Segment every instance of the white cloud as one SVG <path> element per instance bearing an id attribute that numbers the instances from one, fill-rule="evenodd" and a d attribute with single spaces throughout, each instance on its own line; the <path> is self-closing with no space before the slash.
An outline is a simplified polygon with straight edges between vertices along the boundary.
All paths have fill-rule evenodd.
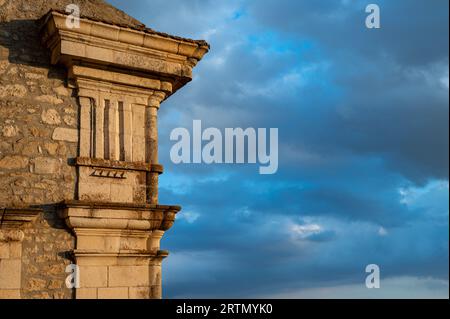
<path id="1" fill-rule="evenodd" d="M 449 181 L 434 181 L 429 183 L 423 187 L 416 187 L 412 186 L 412 187 L 401 188 L 398 190 L 400 195 L 400 203 L 408 206 L 412 206 L 415 204 L 420 204 L 421 201 L 434 194 L 438 194 L 444 192 L 448 192 L 449 188 Z"/>
<path id="2" fill-rule="evenodd" d="M 291 232 L 297 237 L 302 238 L 300 239 L 305 239 L 311 236 L 311 235 L 315 235 L 321 233 L 323 230 L 322 226 L 321 226 L 317 224 L 308 224 L 302 225 L 296 224 L 292 224 L 290 227 Z"/>
<path id="3" fill-rule="evenodd" d="M 448 90 L 449 88 L 449 68 L 448 64 L 444 63 L 434 63 L 433 65 L 427 66 L 410 67 L 405 70 L 405 73 L 408 78 L 415 81 L 421 81 L 431 87 L 435 87 L 442 88 Z"/>
<path id="4" fill-rule="evenodd" d="M 378 230 L 378 235 L 382 237 L 386 236 L 388 235 L 388 231 L 383 227 L 380 227 Z"/>
<path id="5" fill-rule="evenodd" d="M 177 216 L 178 219 L 183 220 L 184 220 L 190 224 L 192 224 L 196 222 L 200 217 L 201 215 L 198 213 L 190 211 L 185 211 L 187 212 L 181 211 Z"/>
<path id="6" fill-rule="evenodd" d="M 326 61 L 324 61 L 317 63 L 312 63 L 296 68 L 289 70 L 288 72 L 275 77 L 263 84 L 259 82 L 250 83 L 246 82 L 235 82 L 244 96 L 252 97 L 255 96 L 268 98 L 281 97 L 295 93 L 309 84 L 315 82 L 319 78 L 319 74 L 322 75 L 327 73 L 330 67 L 330 63 Z M 264 55 L 268 55 L 272 54 L 268 48 L 265 52 L 262 48 L 259 52 L 260 59 L 265 59 Z"/>

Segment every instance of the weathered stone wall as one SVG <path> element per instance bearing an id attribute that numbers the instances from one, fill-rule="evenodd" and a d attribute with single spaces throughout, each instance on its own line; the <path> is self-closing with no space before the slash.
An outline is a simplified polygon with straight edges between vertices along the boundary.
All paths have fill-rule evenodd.
<path id="1" fill-rule="evenodd" d="M 22 243 L 22 274 L 21 279 L 22 283 L 21 298 L 26 299 L 51 299 L 68 299 L 73 298 L 73 290 L 65 287 L 65 280 L 68 275 L 65 271 L 66 266 L 73 262 L 68 251 L 73 249 L 75 240 L 71 233 L 67 231 L 63 220 L 61 220 L 53 209 L 49 209 L 42 213 L 33 224 L 31 228 L 26 229 L 24 239 Z"/>
<path id="2" fill-rule="evenodd" d="M 44 208 L 44 211 L 30 227 L 24 230 L 21 255 L 21 298 L 73 298 L 73 291 L 65 287 L 65 267 L 72 262 L 67 252 L 75 248 L 74 238 L 62 219 L 58 217 L 55 206 L 59 201 L 75 199 L 76 173 L 75 168 L 68 163 L 77 156 L 78 148 L 79 105 L 72 91 L 65 86 L 66 72 L 64 68 L 51 66 L 48 51 L 42 45 L 36 21 L 51 9 L 64 10 L 66 5 L 74 3 L 80 6 L 83 14 L 96 18 L 106 18 L 116 23 L 124 23 L 140 26 L 139 22 L 100 0 L 0 0 L 0 207 L 23 207 L 36 205 Z M 6 251 L 6 244 L 2 244 L 2 258 Z M 10 292 L 2 297 L 18 297 Z M 3 276 L 12 277 L 6 272 Z M 10 281 L 15 278 L 3 278 Z"/>
<path id="3" fill-rule="evenodd" d="M 71 298 L 73 292 L 65 287 L 64 282 L 66 275 L 65 266 L 71 262 L 65 252 L 74 248 L 74 238 L 57 215 L 53 205 L 63 200 L 74 198 L 76 173 L 74 167 L 68 164 L 69 160 L 77 156 L 77 148 L 78 104 L 71 91 L 65 87 L 64 80 L 66 76 L 63 68 L 50 66 L 48 54 L 41 44 L 38 30 L 34 20 L 16 20 L 0 23 L 0 207 L 20 207 L 34 205 L 44 205 L 44 213 L 40 215 L 31 228 L 25 230 L 22 252 L 21 298 Z M 0 9 L 10 3 L 0 0 Z"/>
<path id="4" fill-rule="evenodd" d="M 162 205 L 158 202 L 158 177 L 163 171 L 158 159 L 157 113 L 161 103 L 192 79 L 192 70 L 210 48 L 205 41 L 186 39 L 155 32 L 101 0 L 0 0 L 0 298 L 161 298 L 161 262 L 169 254 L 160 247 L 161 238 L 172 226 L 181 207 Z M 79 270 L 80 286 L 74 291 L 65 287 L 66 265 L 75 262 Z M 80 28 L 67 27 L 66 4 L 76 3 L 81 10 Z M 68 89 L 66 69 L 70 72 L 70 83 L 76 90 Z"/>

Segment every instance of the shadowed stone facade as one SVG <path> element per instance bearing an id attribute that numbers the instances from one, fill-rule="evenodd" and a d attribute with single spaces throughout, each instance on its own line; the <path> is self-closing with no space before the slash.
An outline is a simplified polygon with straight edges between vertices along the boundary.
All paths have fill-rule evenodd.
<path id="1" fill-rule="evenodd" d="M 192 79 L 192 70 L 210 48 L 206 42 L 180 38 L 153 31 L 131 17 L 100 0 L 68 1 L 22 1 L 0 0 L 0 298 L 161 298 L 161 263 L 168 253 L 160 249 L 160 239 L 173 224 L 179 206 L 161 205 L 158 201 L 158 180 L 163 168 L 158 159 L 157 113 L 161 103 Z M 79 268 L 79 287 L 71 290 L 66 287 L 66 266 L 75 263 Z M 67 23 L 66 4 L 78 4 L 81 15 L 79 27 L 73 28 Z"/>

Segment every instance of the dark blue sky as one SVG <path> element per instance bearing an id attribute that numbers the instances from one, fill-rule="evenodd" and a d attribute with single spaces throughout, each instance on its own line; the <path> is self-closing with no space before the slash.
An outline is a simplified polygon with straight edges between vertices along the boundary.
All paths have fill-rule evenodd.
<path id="1" fill-rule="evenodd" d="M 448 297 L 449 245 L 449 107 L 448 0 L 391 0 L 387 1 L 333 0 L 325 1 L 253 0 L 144 0 L 136 1 L 110 0 L 113 4 L 156 30 L 192 38 L 208 40 L 212 49 L 195 70 L 195 80 L 162 105 L 160 112 L 160 160 L 167 172 L 161 177 L 160 203 L 184 206 L 174 227 L 167 234 L 161 245 L 172 252 L 164 265 L 164 293 L 166 297 L 303 297 Z M 246 165 L 173 165 L 170 160 L 170 132 L 177 127 L 192 128 L 192 120 L 202 120 L 204 127 L 279 128 L 279 169 L 276 175 L 259 175 L 257 167 Z M 371 31 L 365 27 L 365 6 L 375 2 L 381 7 L 381 29 Z M 381 290 L 365 289 L 365 266 L 374 263 L 381 267 Z"/>

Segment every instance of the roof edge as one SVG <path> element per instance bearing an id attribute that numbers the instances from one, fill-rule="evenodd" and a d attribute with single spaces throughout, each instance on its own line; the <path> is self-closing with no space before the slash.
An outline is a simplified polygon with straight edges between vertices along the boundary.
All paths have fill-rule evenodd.
<path id="1" fill-rule="evenodd" d="M 102 23 L 132 30 L 136 31 L 145 32 L 145 33 L 159 36 L 175 40 L 196 44 L 200 46 L 205 46 L 210 49 L 209 43 L 204 40 L 196 40 L 188 38 L 185 38 L 168 34 L 163 32 L 159 32 L 146 27 L 143 23 L 141 27 L 133 26 L 126 24 L 113 23 L 107 20 L 97 19 L 87 16 L 80 15 L 80 18 L 83 19 L 95 22 L 99 22 Z M 43 16 L 36 21 L 41 27 L 46 24 L 46 23 L 53 13 L 56 13 L 68 16 L 68 13 L 62 10 L 55 9 L 51 9 Z"/>

